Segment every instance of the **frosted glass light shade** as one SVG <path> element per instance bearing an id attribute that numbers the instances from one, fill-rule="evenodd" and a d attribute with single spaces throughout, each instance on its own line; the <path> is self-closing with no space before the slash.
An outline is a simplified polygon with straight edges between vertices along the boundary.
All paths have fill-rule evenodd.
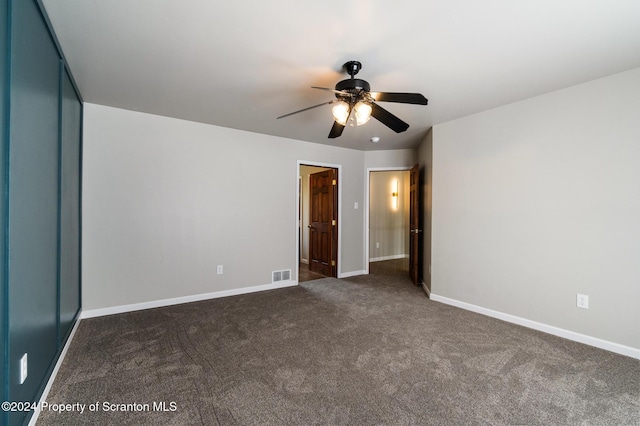
<path id="1" fill-rule="evenodd" d="M 349 105 L 343 101 L 339 101 L 332 109 L 332 113 L 335 120 L 337 122 L 340 124 L 345 125 L 349 116 Z"/>
<path id="2" fill-rule="evenodd" d="M 356 123 L 358 126 L 364 124 L 369 121 L 370 117 L 371 117 L 372 107 L 368 104 L 362 102 L 358 102 L 354 108 L 355 112 L 356 119 Z"/>

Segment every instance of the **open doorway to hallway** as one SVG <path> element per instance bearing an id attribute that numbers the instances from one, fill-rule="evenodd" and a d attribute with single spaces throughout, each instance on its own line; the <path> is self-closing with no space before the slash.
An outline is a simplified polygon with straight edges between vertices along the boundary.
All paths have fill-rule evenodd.
<path id="1" fill-rule="evenodd" d="M 410 202 L 409 198 L 410 172 L 406 169 L 368 169 L 368 218 L 367 249 L 369 274 L 408 276 L 409 272 L 410 235 L 410 223 L 409 218 Z"/>
<path id="2" fill-rule="evenodd" d="M 338 263 L 338 168 L 330 165 L 299 163 L 298 198 L 298 257 L 299 261 L 298 270 L 298 282 L 302 282 L 327 277 L 338 277 Z"/>

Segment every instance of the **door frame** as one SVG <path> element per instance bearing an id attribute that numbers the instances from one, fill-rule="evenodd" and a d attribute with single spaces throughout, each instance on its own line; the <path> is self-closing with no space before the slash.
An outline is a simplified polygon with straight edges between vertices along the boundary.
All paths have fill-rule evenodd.
<path id="1" fill-rule="evenodd" d="M 301 178 L 300 169 L 302 165 L 337 169 L 337 207 L 338 221 L 337 226 L 338 228 L 336 261 L 337 267 L 336 272 L 337 278 L 342 278 L 342 267 L 340 259 L 342 240 L 342 165 L 315 161 L 297 160 L 295 186 L 296 184 L 296 218 L 295 222 L 296 248 L 296 261 L 295 265 L 296 277 L 296 281 L 299 285 L 298 276 L 299 278 L 299 267 L 301 256 L 300 250 L 302 237 L 299 229 L 301 221 L 300 211 L 301 193 L 301 186 L 299 183 Z"/>
<path id="2" fill-rule="evenodd" d="M 413 166 L 399 166 L 395 167 L 379 167 L 367 168 L 365 174 L 365 225 L 364 229 L 365 239 L 365 274 L 370 274 L 369 262 L 370 263 L 370 223 L 370 178 L 372 172 L 393 171 L 410 171 Z"/>

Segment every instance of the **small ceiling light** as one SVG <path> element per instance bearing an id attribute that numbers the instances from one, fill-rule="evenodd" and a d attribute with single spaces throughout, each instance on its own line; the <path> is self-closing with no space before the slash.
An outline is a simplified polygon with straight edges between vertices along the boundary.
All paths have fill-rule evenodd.
<path id="1" fill-rule="evenodd" d="M 339 101 L 332 109 L 332 113 L 335 121 L 342 125 L 346 125 L 349 116 L 350 110 L 349 105 L 343 101 Z"/>
<path id="2" fill-rule="evenodd" d="M 375 136 L 370 139 L 372 141 L 370 142 L 377 143 L 380 141 L 380 137 Z"/>
<path id="3" fill-rule="evenodd" d="M 356 119 L 356 124 L 359 126 L 368 122 L 371 116 L 372 108 L 369 104 L 362 102 L 358 102 L 354 107 Z"/>

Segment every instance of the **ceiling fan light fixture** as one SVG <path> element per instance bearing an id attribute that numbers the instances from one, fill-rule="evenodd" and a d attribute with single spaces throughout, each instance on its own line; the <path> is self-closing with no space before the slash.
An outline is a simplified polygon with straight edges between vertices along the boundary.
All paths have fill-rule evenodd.
<path id="1" fill-rule="evenodd" d="M 343 101 L 339 101 L 332 109 L 332 113 L 335 121 L 342 125 L 346 125 L 347 120 L 349 116 L 349 105 Z"/>
<path id="2" fill-rule="evenodd" d="M 356 124 L 359 126 L 369 121 L 371 117 L 372 107 L 368 104 L 364 102 L 358 102 L 354 108 L 356 119 Z"/>
<path id="3" fill-rule="evenodd" d="M 372 115 L 378 121 L 396 133 L 401 133 L 409 129 L 409 124 L 380 106 L 377 102 L 388 102 L 419 105 L 427 105 L 428 101 L 421 93 L 390 92 L 371 92 L 369 82 L 354 77 L 362 67 L 361 63 L 357 61 L 349 61 L 342 66 L 351 78 L 339 81 L 334 89 L 323 87 L 312 86 L 312 88 L 331 92 L 335 95 L 336 99 L 306 108 L 277 117 L 279 119 L 329 104 L 333 104 L 332 113 L 334 121 L 328 137 L 332 139 L 341 136 L 348 122 L 350 127 L 367 123 Z M 375 143 L 379 140 L 371 140 Z"/>

